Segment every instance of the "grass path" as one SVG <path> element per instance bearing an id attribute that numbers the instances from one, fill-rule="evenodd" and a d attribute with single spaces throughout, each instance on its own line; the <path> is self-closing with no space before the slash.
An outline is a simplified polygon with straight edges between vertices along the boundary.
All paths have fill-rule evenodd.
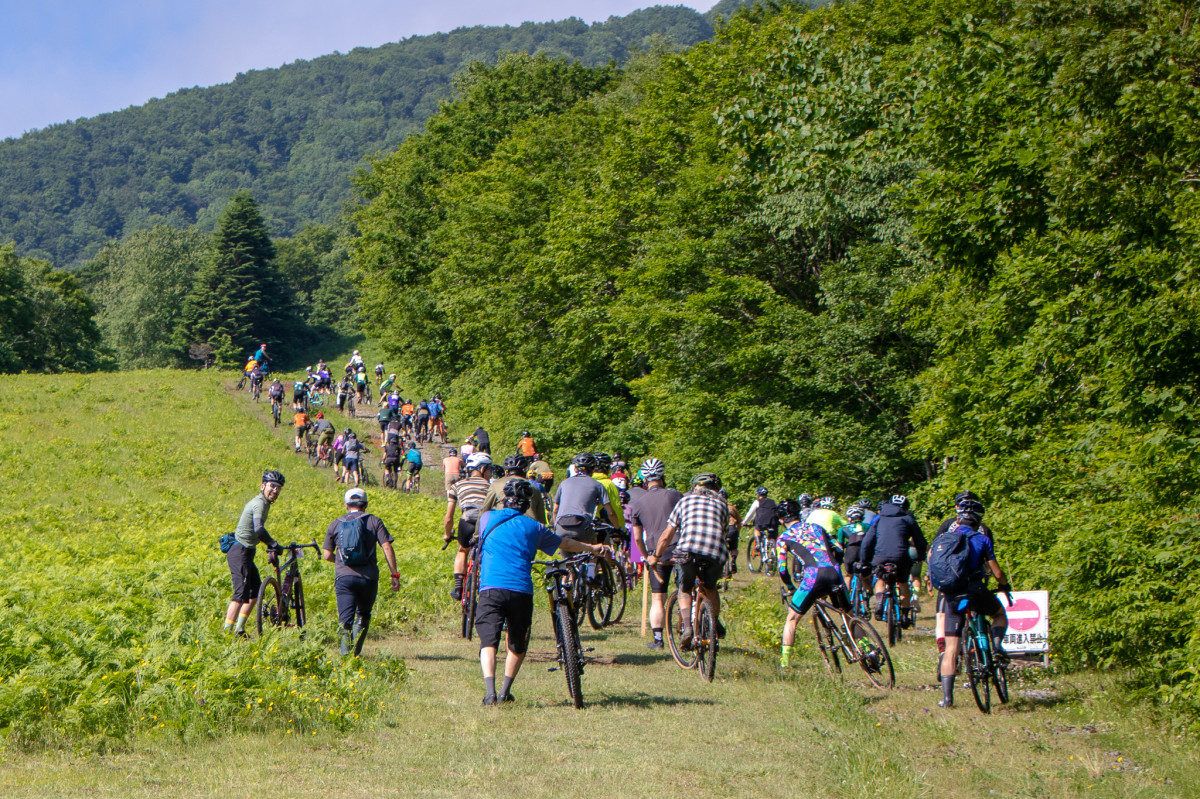
<path id="1" fill-rule="evenodd" d="M 453 616 L 408 635 L 367 642 L 366 658 L 386 653 L 405 657 L 412 674 L 391 706 L 371 729 L 343 736 L 254 736 L 188 744 L 146 741 L 131 754 L 80 758 L 59 754 L 5 758 L 0 768 L 0 795 L 121 797 L 282 795 L 281 780 L 294 796 L 469 796 L 534 795 L 672 796 L 697 790 L 709 796 L 913 797 L 918 796 L 1196 796 L 1198 768 L 1192 744 L 1160 733 L 1137 711 L 1088 698 L 1098 685 L 1045 677 L 1036 685 L 1014 685 L 1014 702 L 990 716 L 979 714 L 961 690 L 959 707 L 947 713 L 933 707 L 938 694 L 929 683 L 930 639 L 916 636 L 897 647 L 898 689 L 880 692 L 851 671 L 841 682 L 828 676 L 811 646 L 811 629 L 801 629 L 799 665 L 782 674 L 768 656 L 742 639 L 734 615 L 712 685 L 678 668 L 668 654 L 647 651 L 637 634 L 638 600 L 632 598 L 626 622 L 602 632 L 585 631 L 585 645 L 595 648 L 583 681 L 587 708 L 577 712 L 569 705 L 562 673 L 545 671 L 554 650 L 546 610 L 538 607 L 529 660 L 514 686 L 515 705 L 484 709 L 476 645 L 452 635 Z M 730 593 L 743 591 L 750 583 L 742 576 Z"/>

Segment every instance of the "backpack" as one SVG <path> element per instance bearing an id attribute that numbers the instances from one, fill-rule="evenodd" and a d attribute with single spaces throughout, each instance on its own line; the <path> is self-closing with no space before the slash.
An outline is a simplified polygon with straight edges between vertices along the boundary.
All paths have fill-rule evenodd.
<path id="1" fill-rule="evenodd" d="M 372 539 L 367 530 L 366 521 L 368 514 L 363 514 L 355 518 L 347 519 L 340 522 L 336 531 L 336 540 L 342 563 L 348 566 L 360 566 L 367 565 L 371 560 L 372 550 L 371 543 Z"/>
<path id="2" fill-rule="evenodd" d="M 968 542 L 969 537 L 974 531 L 963 525 L 955 525 L 935 538 L 930 548 L 928 558 L 928 577 L 932 586 L 942 593 L 960 593 L 966 590 L 969 577 L 968 566 L 969 547 Z"/>

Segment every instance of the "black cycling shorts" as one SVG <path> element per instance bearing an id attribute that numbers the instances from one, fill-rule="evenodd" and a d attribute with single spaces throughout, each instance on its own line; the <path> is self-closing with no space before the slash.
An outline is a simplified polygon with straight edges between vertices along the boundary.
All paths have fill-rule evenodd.
<path id="1" fill-rule="evenodd" d="M 530 636 L 533 611 L 533 596 L 505 589 L 488 589 L 480 592 L 476 614 L 476 628 L 481 648 L 498 647 L 503 626 L 507 622 L 507 645 L 509 651 L 519 655 L 527 651 Z"/>
<path id="2" fill-rule="evenodd" d="M 261 579 L 260 574 L 254 562 L 255 549 L 246 547 L 239 543 L 235 542 L 227 554 L 227 561 L 231 574 L 233 590 L 231 601 L 245 603 L 257 598 L 261 585 Z"/>
<path id="3" fill-rule="evenodd" d="M 683 562 L 679 579 L 679 590 L 689 594 L 693 589 L 698 577 L 703 588 L 715 590 L 723 574 L 723 563 L 718 559 L 689 554 Z"/>
<path id="4" fill-rule="evenodd" d="M 844 573 L 847 575 L 853 575 L 853 565 L 858 562 L 861 549 L 861 542 L 847 545 L 844 550 L 843 561 Z"/>
<path id="5" fill-rule="evenodd" d="M 725 538 L 727 547 L 730 551 L 731 555 L 738 547 L 740 536 L 740 525 L 730 524 L 727 530 Z"/>
<path id="6" fill-rule="evenodd" d="M 879 569 L 886 564 L 895 564 L 895 577 L 897 586 L 906 585 L 911 574 L 914 562 L 906 555 L 898 559 L 874 562 L 875 574 L 876 578 L 883 579 Z"/>
<path id="7" fill-rule="evenodd" d="M 420 464 L 406 460 L 405 470 L 415 475 L 421 471 L 423 464 Z"/>
<path id="8" fill-rule="evenodd" d="M 945 630 L 944 635 L 948 637 L 961 637 L 965 620 L 965 613 L 968 608 L 984 616 L 993 616 L 1003 612 L 1003 606 L 1000 600 L 979 582 L 974 582 L 968 585 L 967 593 L 944 595 Z"/>
<path id="9" fill-rule="evenodd" d="M 472 521 L 461 517 L 458 524 L 457 539 L 460 547 L 464 549 L 469 549 L 475 534 L 477 521 Z"/>
<path id="10" fill-rule="evenodd" d="M 674 564 L 669 561 L 670 555 L 665 553 L 664 560 L 659 562 L 655 567 L 646 569 L 649 576 L 651 594 L 666 594 L 669 590 L 669 583 L 671 574 L 674 570 Z"/>

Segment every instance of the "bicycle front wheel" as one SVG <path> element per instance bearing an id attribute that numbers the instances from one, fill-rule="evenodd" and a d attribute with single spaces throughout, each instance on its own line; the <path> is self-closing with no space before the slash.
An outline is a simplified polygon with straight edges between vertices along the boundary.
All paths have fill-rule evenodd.
<path id="1" fill-rule="evenodd" d="M 890 654 L 879 635 L 869 623 L 863 619 L 853 618 L 850 621 L 850 631 L 854 641 L 854 645 L 858 651 L 860 665 L 874 685 L 881 688 L 893 688 L 895 684 L 894 668 Z"/>
<path id="2" fill-rule="evenodd" d="M 698 662 L 700 673 L 705 681 L 712 682 L 714 678 L 716 661 L 719 646 L 715 610 L 710 599 L 701 597 L 694 636 L 695 640 L 693 646 L 698 652 Z"/>
<path id="3" fill-rule="evenodd" d="M 264 627 L 268 628 L 273 627 L 277 628 L 286 623 L 287 617 L 286 605 L 284 605 L 280 585 L 273 576 L 263 581 L 259 591 L 256 612 L 257 632 L 260 637 L 263 633 Z"/>
<path id="4" fill-rule="evenodd" d="M 682 629 L 684 621 L 679 603 L 679 592 L 677 590 L 670 595 L 666 608 L 666 631 L 670 650 L 677 664 L 684 669 L 690 669 L 696 666 L 697 657 L 693 648 L 684 649 L 681 644 Z"/>
<path id="5" fill-rule="evenodd" d="M 964 664 L 970 686 L 977 705 L 982 712 L 990 714 L 990 695 L 989 676 L 985 656 L 977 640 L 974 635 L 969 634 L 963 640 L 966 646 L 966 651 Z"/>
<path id="6" fill-rule="evenodd" d="M 899 616 L 899 608 L 895 596 L 889 595 L 884 600 L 885 619 L 886 619 L 888 635 L 888 643 L 893 646 L 899 643 L 901 636 L 901 628 Z"/>
<path id="7" fill-rule="evenodd" d="M 830 622 L 824 612 L 818 609 L 812 617 L 812 622 L 821 654 L 829 671 L 834 674 L 841 674 L 841 667 L 836 643 Z"/>
<path id="8" fill-rule="evenodd" d="M 1007 704 L 1009 697 L 1007 678 L 1007 673 L 1008 667 L 1006 663 L 997 662 L 993 664 L 992 681 L 995 688 L 997 699 L 1003 704 Z"/>
<path id="9" fill-rule="evenodd" d="M 609 623 L 613 608 L 614 581 L 611 567 L 605 558 L 596 558 L 595 563 L 596 571 L 588 590 L 587 612 L 592 627 L 597 630 L 601 629 Z"/>
<path id="10" fill-rule="evenodd" d="M 466 637 L 469 641 L 473 636 L 473 630 L 477 614 L 478 598 L 480 583 L 480 574 L 478 561 L 476 560 L 471 570 L 468 615 Z"/>
<path id="11" fill-rule="evenodd" d="M 763 564 L 762 552 L 757 539 L 752 538 L 747 542 L 746 557 L 747 567 L 753 573 L 761 573 Z"/>
<path id="12" fill-rule="evenodd" d="M 614 591 L 612 599 L 612 611 L 609 623 L 614 624 L 621 621 L 626 607 L 628 587 L 628 578 L 623 559 L 619 558 L 612 564 L 613 568 Z"/>
<path id="13" fill-rule="evenodd" d="M 297 626 L 300 630 L 299 636 L 302 640 L 305 637 L 304 626 L 307 620 L 303 589 L 301 579 L 298 574 L 294 579 L 293 586 L 293 590 L 292 605 Z"/>
<path id="14" fill-rule="evenodd" d="M 562 664 L 567 683 L 568 693 L 576 709 L 583 708 L 583 700 L 581 684 L 582 664 L 582 651 L 576 627 L 568 606 L 563 603 L 556 603 L 554 610 L 555 633 L 562 659 Z"/>

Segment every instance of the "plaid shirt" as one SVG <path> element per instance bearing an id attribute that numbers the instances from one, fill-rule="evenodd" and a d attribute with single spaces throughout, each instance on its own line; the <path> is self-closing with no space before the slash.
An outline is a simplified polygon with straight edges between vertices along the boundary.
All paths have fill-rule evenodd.
<path id="1" fill-rule="evenodd" d="M 697 487 L 684 496 L 675 506 L 668 518 L 668 525 L 675 527 L 678 532 L 675 542 L 677 555 L 688 554 L 710 558 L 723 563 L 728 559 L 728 551 L 725 542 L 725 535 L 729 522 L 729 512 L 727 504 L 716 492 Z"/>

